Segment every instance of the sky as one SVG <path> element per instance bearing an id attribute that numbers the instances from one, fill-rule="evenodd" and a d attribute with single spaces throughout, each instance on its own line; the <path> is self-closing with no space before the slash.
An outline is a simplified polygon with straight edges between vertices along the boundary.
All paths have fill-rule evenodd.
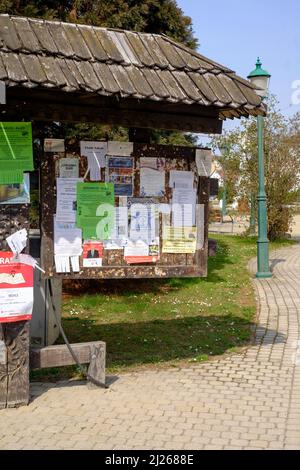
<path id="1" fill-rule="evenodd" d="M 194 32 L 200 43 L 199 52 L 204 55 L 232 69 L 245 78 L 255 67 L 256 58 L 260 56 L 264 68 L 272 75 L 270 85 L 270 92 L 276 95 L 279 102 L 282 113 L 288 117 L 300 110 L 300 104 L 291 104 L 293 94 L 292 83 L 298 79 L 298 89 L 300 89 L 300 0 L 253 0 L 249 1 L 235 0 L 216 0 L 212 1 L 194 0 L 177 0 L 178 5 L 184 13 L 192 18 Z M 223 129 L 232 128 L 232 123 L 226 122 Z M 239 120 L 234 120 L 237 125 Z"/>

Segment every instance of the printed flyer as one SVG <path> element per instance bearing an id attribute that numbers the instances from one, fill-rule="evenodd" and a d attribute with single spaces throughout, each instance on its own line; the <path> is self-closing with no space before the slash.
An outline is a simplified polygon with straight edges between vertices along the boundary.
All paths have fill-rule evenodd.
<path id="1" fill-rule="evenodd" d="M 26 264 L 10 262 L 13 256 L 13 252 L 0 252 L 0 323 L 5 323 L 31 319 L 33 304 L 33 267 Z"/>
<path id="2" fill-rule="evenodd" d="M 83 245 L 83 267 L 93 268 L 94 267 L 101 267 L 102 265 L 103 249 L 103 244 L 98 242 L 90 241 L 85 241 Z"/>
<path id="3" fill-rule="evenodd" d="M 118 196 L 133 196 L 134 174 L 134 161 L 132 157 L 125 157 L 109 156 L 107 158 L 106 177 L 106 181 L 110 183 L 114 183 L 115 195 Z"/>

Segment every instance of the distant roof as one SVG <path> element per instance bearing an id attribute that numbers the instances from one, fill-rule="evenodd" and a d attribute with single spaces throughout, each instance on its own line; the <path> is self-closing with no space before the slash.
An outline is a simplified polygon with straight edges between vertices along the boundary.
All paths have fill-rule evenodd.
<path id="1" fill-rule="evenodd" d="M 252 115 L 263 114 L 264 108 L 252 85 L 229 69 L 209 59 L 164 35 L 143 33 L 54 21 L 50 21 L 5 15 L 0 15 L 0 79 L 10 86 L 58 88 L 67 92 L 91 92 L 109 96 L 116 95 L 133 98 L 175 103 L 194 104 L 217 107 L 221 119 Z"/>

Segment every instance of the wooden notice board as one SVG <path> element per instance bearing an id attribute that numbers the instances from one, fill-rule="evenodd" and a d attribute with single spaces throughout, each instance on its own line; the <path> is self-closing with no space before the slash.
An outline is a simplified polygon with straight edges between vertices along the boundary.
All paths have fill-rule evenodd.
<path id="1" fill-rule="evenodd" d="M 150 199 L 157 205 L 163 204 L 165 208 L 171 202 L 173 189 L 169 187 L 170 171 L 174 170 L 194 172 L 194 189 L 196 193 L 195 221 L 197 241 L 197 249 L 192 253 L 162 253 L 162 234 L 163 226 L 171 223 L 170 214 L 158 212 L 158 220 L 159 256 L 155 262 L 137 263 L 128 264 L 124 257 L 124 249 L 103 249 L 101 267 L 83 267 L 82 255 L 79 262 L 80 267 L 79 272 L 71 272 L 57 273 L 54 257 L 54 230 L 53 217 L 56 212 L 56 179 L 59 175 L 60 161 L 65 158 L 78 158 L 79 174 L 87 183 L 91 180 L 88 171 L 88 159 L 80 153 L 80 141 L 65 142 L 65 151 L 45 151 L 41 166 L 41 231 L 42 235 L 41 254 L 41 262 L 47 278 L 57 277 L 62 278 L 87 279 L 92 278 L 100 279 L 127 278 L 156 278 L 179 277 L 203 277 L 207 275 L 209 178 L 208 176 L 199 176 L 196 163 L 196 155 L 197 149 L 193 147 L 188 147 L 132 143 L 130 154 L 134 162 L 132 196 L 128 197 L 128 207 L 131 198 L 138 198 L 139 203 L 143 202 L 140 185 L 140 172 L 141 158 L 144 163 L 146 158 L 157 158 L 162 160 L 164 164 L 165 180 L 165 189 L 163 194 L 151 198 L 144 196 L 145 202 Z M 101 168 L 101 182 L 107 181 L 107 168 Z M 122 157 L 122 146 L 120 142 L 120 152 L 114 150 L 113 155 Z M 119 206 L 120 196 L 115 196 L 115 207 Z M 115 150 L 118 143 L 112 143 Z"/>

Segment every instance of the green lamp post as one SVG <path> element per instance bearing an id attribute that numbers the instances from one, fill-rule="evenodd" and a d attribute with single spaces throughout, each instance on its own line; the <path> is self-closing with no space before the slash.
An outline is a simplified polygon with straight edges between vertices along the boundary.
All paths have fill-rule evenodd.
<path id="1" fill-rule="evenodd" d="M 224 163 L 222 164 L 223 170 L 223 185 L 222 204 L 222 222 L 224 222 L 224 219 L 227 213 L 227 196 L 226 177 L 225 172 Z M 222 156 L 226 155 L 226 152 L 228 152 L 228 147 L 225 145 L 219 146 L 219 148 L 221 155 Z"/>
<path id="2" fill-rule="evenodd" d="M 255 235 L 255 205 L 254 207 L 255 201 L 254 196 L 255 196 L 253 192 L 251 192 L 250 203 L 250 225 L 249 227 L 250 231 L 250 235 Z"/>
<path id="3" fill-rule="evenodd" d="M 267 209 L 265 188 L 264 167 L 264 117 L 259 115 L 257 118 L 258 136 L 258 161 L 259 183 L 259 188 L 257 200 L 258 202 L 258 230 L 257 253 L 257 268 L 256 278 L 268 278 L 272 277 L 269 266 L 269 242 L 267 236 Z M 249 74 L 248 78 L 255 87 L 258 95 L 263 99 L 265 99 L 267 95 L 271 75 L 266 71 L 262 69 L 262 63 L 258 57 L 256 64 L 256 68 Z"/>

